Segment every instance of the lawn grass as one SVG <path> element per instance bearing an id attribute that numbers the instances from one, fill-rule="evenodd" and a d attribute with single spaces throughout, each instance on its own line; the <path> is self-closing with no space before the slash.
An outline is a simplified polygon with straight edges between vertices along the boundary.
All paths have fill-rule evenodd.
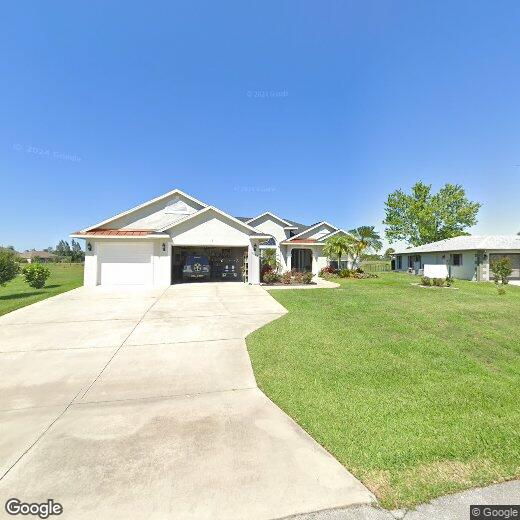
<path id="1" fill-rule="evenodd" d="M 80 286 L 83 284 L 83 264 L 52 264 L 50 263 L 45 265 L 50 269 L 51 273 L 43 289 L 34 289 L 28 286 L 20 275 L 14 280 L 10 282 L 4 287 L 0 287 L 0 316 L 14 310 Z"/>
<path id="2" fill-rule="evenodd" d="M 412 286 L 416 278 L 406 274 L 382 273 L 377 279 L 341 280 L 339 289 L 271 291 L 271 295 L 289 310 L 288 314 L 249 335 L 247 342 L 258 384 L 264 392 L 375 493 L 385 508 L 408 507 L 446 493 L 520 477 L 520 287 L 508 287 L 506 295 L 500 296 L 493 284 L 456 281 L 458 290 Z"/>

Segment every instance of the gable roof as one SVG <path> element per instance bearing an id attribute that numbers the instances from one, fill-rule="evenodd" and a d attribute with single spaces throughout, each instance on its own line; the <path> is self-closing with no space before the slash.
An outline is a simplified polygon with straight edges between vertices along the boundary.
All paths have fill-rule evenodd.
<path id="1" fill-rule="evenodd" d="M 229 219 L 249 231 L 251 236 L 265 237 L 269 239 L 270 235 L 263 233 L 258 232 L 255 228 L 249 225 L 245 222 L 234 217 L 213 206 L 206 206 L 205 208 L 200 210 L 185 217 L 174 221 L 162 228 L 157 231 L 163 232 L 179 225 L 194 218 L 204 214 L 211 211 L 215 212 Z"/>
<path id="2" fill-rule="evenodd" d="M 520 250 L 520 236 L 516 235 L 491 235 L 479 236 L 465 235 L 443 240 L 401 250 L 394 254 L 400 254 L 430 252 L 443 252 L 463 250 Z"/>
<path id="3" fill-rule="evenodd" d="M 320 221 L 308 227 L 304 230 L 293 236 L 284 241 L 285 242 L 291 242 L 295 240 L 293 239 L 301 238 L 301 235 L 318 227 L 321 225 L 326 225 L 335 230 L 338 230 L 338 228 L 325 221 Z"/>
<path id="4" fill-rule="evenodd" d="M 297 233 L 300 233 L 308 229 L 310 226 L 301 223 L 285 218 L 283 220 L 288 223 L 289 223 L 291 228 L 296 229 Z M 256 217 L 234 217 L 237 218 L 237 219 L 247 223 L 249 221 L 250 221 Z"/>
<path id="5" fill-rule="evenodd" d="M 203 207 L 207 207 L 207 204 L 200 201 L 182 191 L 178 189 L 175 189 L 148 201 L 116 215 L 94 225 L 88 227 L 82 230 L 83 233 L 94 229 L 99 228 L 117 219 L 132 213 L 141 209 L 147 206 L 155 203 L 175 194 L 180 195 L 190 200 Z"/>
<path id="6" fill-rule="evenodd" d="M 273 213 L 269 211 L 267 211 L 259 215 L 248 220 L 247 223 L 250 224 L 255 221 L 267 215 L 268 215 L 282 223 L 286 225 L 286 227 L 294 227 L 287 221 L 279 217 Z"/>

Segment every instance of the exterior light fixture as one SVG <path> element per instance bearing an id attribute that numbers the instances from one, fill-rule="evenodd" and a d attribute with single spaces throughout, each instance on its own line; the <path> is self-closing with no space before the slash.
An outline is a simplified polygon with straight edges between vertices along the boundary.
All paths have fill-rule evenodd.
<path id="1" fill-rule="evenodd" d="M 254 244 L 253 247 L 254 252 L 256 253 L 258 248 L 257 244 Z"/>
<path id="2" fill-rule="evenodd" d="M 162 246 L 162 251 L 165 252 L 166 250 L 166 245 L 163 241 Z"/>
<path id="3" fill-rule="evenodd" d="M 87 243 L 87 248 L 89 252 L 92 251 L 92 246 L 90 242 Z"/>

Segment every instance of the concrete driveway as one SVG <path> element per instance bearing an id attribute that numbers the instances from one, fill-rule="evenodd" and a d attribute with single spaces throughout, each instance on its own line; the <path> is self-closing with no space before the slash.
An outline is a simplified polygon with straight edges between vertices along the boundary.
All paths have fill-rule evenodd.
<path id="1" fill-rule="evenodd" d="M 256 386 L 244 340 L 248 333 L 287 312 L 260 287 L 237 283 L 180 284 L 164 290 L 80 288 L 0 317 L 0 424 L 0 494 L 2 514 L 5 501 L 12 496 L 28 503 L 52 498 L 64 506 L 63 519 L 231 519 L 235 518 L 266 519 L 373 501 L 372 494 L 276 406 Z"/>

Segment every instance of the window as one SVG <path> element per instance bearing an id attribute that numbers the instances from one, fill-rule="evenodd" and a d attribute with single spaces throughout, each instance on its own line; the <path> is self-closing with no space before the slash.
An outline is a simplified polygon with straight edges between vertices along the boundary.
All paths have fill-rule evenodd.
<path id="1" fill-rule="evenodd" d="M 462 266 L 462 254 L 452 254 L 451 257 L 451 265 L 456 266 Z"/>
<path id="2" fill-rule="evenodd" d="M 400 270 L 402 269 L 402 256 L 397 256 L 397 269 Z"/>

